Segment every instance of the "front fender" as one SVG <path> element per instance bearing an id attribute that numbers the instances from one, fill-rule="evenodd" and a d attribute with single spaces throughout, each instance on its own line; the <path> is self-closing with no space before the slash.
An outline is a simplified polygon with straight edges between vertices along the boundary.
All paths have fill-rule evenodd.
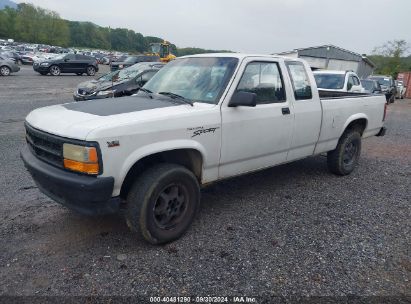
<path id="1" fill-rule="evenodd" d="M 203 173 L 205 168 L 207 168 L 208 160 L 208 156 L 205 147 L 198 142 L 193 140 L 186 140 L 182 139 L 180 140 L 174 140 L 159 142 L 144 146 L 136 150 L 127 157 L 122 166 L 121 170 L 121 174 L 119 180 L 117 184 L 122 185 L 125 178 L 132 166 L 140 160 L 147 156 L 162 152 L 180 149 L 192 149 L 197 151 L 201 153 L 203 161 Z"/>

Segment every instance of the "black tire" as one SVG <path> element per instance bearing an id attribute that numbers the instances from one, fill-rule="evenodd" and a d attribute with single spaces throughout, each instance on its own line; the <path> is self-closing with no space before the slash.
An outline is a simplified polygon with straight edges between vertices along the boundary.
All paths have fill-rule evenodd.
<path id="1" fill-rule="evenodd" d="M 177 239 L 186 232 L 198 212 L 200 204 L 200 188 L 197 180 L 193 173 L 181 165 L 163 163 L 154 166 L 148 169 L 139 176 L 134 183 L 127 197 L 127 209 L 126 216 L 127 224 L 132 231 L 139 231 L 146 240 L 153 244 L 160 244 L 169 242 Z"/>
<path id="2" fill-rule="evenodd" d="M 88 76 L 94 76 L 96 72 L 96 71 L 95 67 L 91 66 L 88 66 L 86 72 Z"/>
<path id="3" fill-rule="evenodd" d="M 359 131 L 355 129 L 351 129 L 344 132 L 344 133 L 339 140 L 338 144 L 335 150 L 328 152 L 327 157 L 327 162 L 329 170 L 333 173 L 339 175 L 348 175 L 354 170 L 358 163 L 361 152 L 361 135 Z"/>
<path id="4" fill-rule="evenodd" d="M 3 76 L 9 76 L 11 73 L 11 69 L 7 66 L 1 66 L 0 69 L 0 75 Z"/>
<path id="5" fill-rule="evenodd" d="M 49 73 L 53 76 L 59 76 L 61 73 L 61 68 L 60 70 L 59 66 L 55 65 L 52 65 L 49 69 Z"/>

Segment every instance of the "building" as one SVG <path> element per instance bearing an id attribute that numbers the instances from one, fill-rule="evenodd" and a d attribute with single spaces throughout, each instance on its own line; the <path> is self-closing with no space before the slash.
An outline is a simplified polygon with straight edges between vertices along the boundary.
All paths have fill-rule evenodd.
<path id="1" fill-rule="evenodd" d="M 360 78 L 365 78 L 373 73 L 376 65 L 369 59 L 366 56 L 331 45 L 324 45 L 322 46 L 296 49 L 292 51 L 280 53 L 279 55 L 291 57 L 302 58 L 308 62 L 313 70 L 319 69 L 338 70 L 351 70 L 357 73 Z"/>

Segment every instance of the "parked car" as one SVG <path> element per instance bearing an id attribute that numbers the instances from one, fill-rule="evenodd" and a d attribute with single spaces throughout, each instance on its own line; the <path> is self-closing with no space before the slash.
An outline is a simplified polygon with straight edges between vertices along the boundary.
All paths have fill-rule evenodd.
<path id="1" fill-rule="evenodd" d="M 12 73 L 18 72 L 20 69 L 20 67 L 12 60 L 5 58 L 4 59 L 1 55 L 0 57 L 0 75 L 3 76 L 8 76 Z"/>
<path id="2" fill-rule="evenodd" d="M 119 211 L 120 206 L 124 206 L 127 225 L 134 231 L 139 231 L 146 240 L 154 244 L 166 243 L 177 239 L 188 229 L 199 209 L 200 199 L 200 186 L 217 181 L 327 152 L 327 161 L 330 171 L 338 175 L 349 175 L 356 167 L 360 157 L 362 140 L 368 137 L 385 135 L 384 123 L 386 106 L 385 96 L 346 93 L 346 97 L 322 99 L 309 65 L 301 59 L 264 55 L 257 56 L 242 54 L 227 53 L 186 56 L 176 59 L 166 65 L 134 96 L 122 97 L 114 101 L 103 99 L 57 105 L 36 109 L 27 116 L 25 123 L 27 144 L 20 154 L 39 189 L 54 200 L 76 211 L 87 214 L 101 214 Z"/>
<path id="3" fill-rule="evenodd" d="M 377 82 L 379 81 L 368 79 L 364 79 L 362 80 L 361 81 L 361 85 L 362 85 L 364 89 L 364 93 L 375 94 L 382 94 L 382 92 L 381 85 Z"/>
<path id="4" fill-rule="evenodd" d="M 53 76 L 57 76 L 63 73 L 74 73 L 78 75 L 85 73 L 89 76 L 94 76 L 99 69 L 98 64 L 95 58 L 83 55 L 75 54 L 65 54 L 54 57 L 53 59 L 36 62 L 32 65 L 34 70 L 42 75 L 45 75 L 49 73 Z"/>
<path id="5" fill-rule="evenodd" d="M 157 56 L 137 55 L 139 56 L 131 56 L 127 57 L 124 61 L 120 61 L 112 62 L 111 65 L 111 71 L 116 71 L 114 70 L 122 69 L 140 62 L 160 62 L 160 58 L 161 57 Z"/>
<path id="6" fill-rule="evenodd" d="M 156 73 L 165 65 L 162 63 L 139 63 L 130 67 L 109 73 L 95 80 L 88 81 L 80 84 L 77 88 L 73 95 L 74 100 L 78 101 L 94 99 L 99 99 L 111 97 L 120 97 L 134 94 Z"/>
<path id="7" fill-rule="evenodd" d="M 397 93 L 397 89 L 394 80 L 391 76 L 379 75 L 373 75 L 366 78 L 369 79 L 378 81 L 381 86 L 382 90 L 382 91 L 385 95 L 388 103 L 392 103 L 395 101 L 395 97 Z"/>
<path id="8" fill-rule="evenodd" d="M 22 64 L 21 57 L 17 52 L 12 51 L 8 51 L 6 52 L 0 52 L 0 56 L 4 57 L 2 58 L 7 58 L 12 59 L 15 63 L 20 64 Z"/>
<path id="9" fill-rule="evenodd" d="M 344 71 L 322 70 L 318 70 L 313 72 L 317 85 L 318 89 L 324 90 L 328 90 L 344 92 L 353 92 L 360 93 L 364 90 L 357 74 L 351 71 Z"/>
<path id="10" fill-rule="evenodd" d="M 406 86 L 405 88 L 404 84 L 402 80 L 397 80 L 396 83 L 397 90 L 396 97 L 398 99 L 403 99 L 405 95 L 406 91 Z"/>

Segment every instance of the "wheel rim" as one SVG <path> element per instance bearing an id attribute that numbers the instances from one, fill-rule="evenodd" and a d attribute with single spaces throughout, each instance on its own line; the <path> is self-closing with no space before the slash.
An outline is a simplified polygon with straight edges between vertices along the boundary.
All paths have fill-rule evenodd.
<path id="1" fill-rule="evenodd" d="M 153 208 L 154 220 L 157 226 L 163 229 L 170 229 L 178 225 L 183 219 L 185 215 L 187 210 L 188 197 L 188 192 L 185 186 L 181 184 L 172 184 L 165 187 L 160 193 L 157 198 Z"/>
<path id="2" fill-rule="evenodd" d="M 2 67 L 1 70 L 1 74 L 5 76 L 8 76 L 10 74 L 10 70 L 6 67 Z"/>
<path id="3" fill-rule="evenodd" d="M 51 73 L 54 75 L 58 75 L 59 73 L 59 68 L 55 66 L 51 67 Z"/>
<path id="4" fill-rule="evenodd" d="M 88 69 L 88 74 L 90 75 L 94 75 L 95 73 L 95 72 L 94 68 L 90 67 Z"/>
<path id="5" fill-rule="evenodd" d="M 355 162 L 357 157 L 358 147 L 355 142 L 349 142 L 345 147 L 344 151 L 343 160 L 344 164 L 347 165 L 351 165 Z"/>

